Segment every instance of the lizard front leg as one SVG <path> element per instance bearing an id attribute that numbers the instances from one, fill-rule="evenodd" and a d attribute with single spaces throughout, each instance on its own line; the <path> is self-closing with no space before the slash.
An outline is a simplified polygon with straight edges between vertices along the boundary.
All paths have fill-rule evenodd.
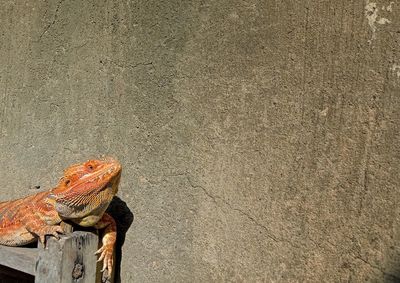
<path id="1" fill-rule="evenodd" d="M 113 255 L 114 247 L 116 240 L 116 223 L 114 219 L 108 214 L 104 213 L 102 217 L 94 226 L 94 228 L 99 229 L 104 229 L 105 227 L 104 233 L 102 239 L 102 247 L 95 254 L 101 254 L 98 260 L 99 261 L 103 260 L 103 266 L 101 271 L 104 272 L 107 268 L 107 276 L 111 276 L 113 265 Z"/>
<path id="2" fill-rule="evenodd" d="M 24 217 L 23 218 L 22 222 L 25 223 L 25 227 L 30 233 L 34 234 L 39 237 L 39 241 L 45 246 L 45 236 L 47 235 L 51 235 L 57 238 L 58 239 L 59 237 L 58 233 L 59 233 L 63 234 L 64 232 L 60 225 L 50 225 L 48 224 L 38 216 L 34 213 L 26 213 Z"/>

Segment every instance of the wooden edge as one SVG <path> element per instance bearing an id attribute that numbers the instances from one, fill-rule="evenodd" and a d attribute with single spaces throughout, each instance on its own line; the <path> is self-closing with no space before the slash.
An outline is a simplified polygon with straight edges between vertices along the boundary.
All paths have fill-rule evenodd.
<path id="1" fill-rule="evenodd" d="M 38 256 L 38 249 L 36 248 L 16 247 L 0 246 L 0 264 L 32 275 L 35 275 L 35 267 Z"/>

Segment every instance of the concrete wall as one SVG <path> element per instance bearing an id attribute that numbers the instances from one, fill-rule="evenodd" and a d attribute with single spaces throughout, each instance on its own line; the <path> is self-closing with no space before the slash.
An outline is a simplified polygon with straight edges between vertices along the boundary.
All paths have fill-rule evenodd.
<path id="1" fill-rule="evenodd" d="M 0 178 L 3 182 L 0 197 L 5 200 L 36 192 L 35 185 L 47 190 L 55 185 L 64 167 L 105 153 L 117 157 L 125 167 L 119 195 L 135 216 L 122 249 L 122 282 L 394 282 L 400 279 L 400 189 L 399 185 L 400 61 L 400 3 L 381 0 L 369 1 L 255 1 L 220 0 L 216 1 L 95 1 L 0 1 Z"/>

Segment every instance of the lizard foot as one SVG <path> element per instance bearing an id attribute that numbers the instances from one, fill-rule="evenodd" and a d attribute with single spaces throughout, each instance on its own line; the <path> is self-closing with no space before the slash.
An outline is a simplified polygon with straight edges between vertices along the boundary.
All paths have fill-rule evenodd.
<path id="1" fill-rule="evenodd" d="M 113 245 L 104 245 L 94 254 L 101 254 L 97 262 L 101 262 L 99 261 L 103 260 L 103 266 L 101 272 L 105 272 L 102 274 L 106 274 L 107 271 L 107 273 L 106 277 L 110 277 L 111 275 L 113 264 Z"/>
<path id="2" fill-rule="evenodd" d="M 52 226 L 48 225 L 48 226 L 41 227 L 39 230 L 34 232 L 38 237 L 39 235 L 39 240 L 43 245 L 45 248 L 45 236 L 47 235 L 51 235 L 58 239 L 59 239 L 59 234 L 57 233 L 63 234 L 64 232 L 60 225 L 56 225 Z"/>

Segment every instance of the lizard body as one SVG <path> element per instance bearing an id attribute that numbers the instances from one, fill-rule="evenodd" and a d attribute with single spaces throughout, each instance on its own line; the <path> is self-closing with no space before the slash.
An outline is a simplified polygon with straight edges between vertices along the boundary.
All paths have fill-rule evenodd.
<path id="1" fill-rule="evenodd" d="M 90 160 L 84 163 L 72 165 L 64 171 L 64 175 L 57 186 L 53 189 L 15 200 L 0 203 L 0 245 L 21 246 L 38 240 L 44 243 L 46 235 L 52 235 L 58 238 L 58 233 L 63 233 L 60 223 L 64 220 L 68 220 L 85 227 L 93 227 L 97 229 L 104 229 L 104 235 L 102 239 L 102 246 L 95 254 L 100 254 L 99 261 L 103 260 L 103 271 L 107 270 L 107 275 L 111 274 L 113 262 L 112 256 L 116 238 L 116 227 L 115 220 L 105 212 L 113 197 L 117 192 L 121 174 L 121 165 L 114 159 L 109 158 L 102 160 Z"/>

